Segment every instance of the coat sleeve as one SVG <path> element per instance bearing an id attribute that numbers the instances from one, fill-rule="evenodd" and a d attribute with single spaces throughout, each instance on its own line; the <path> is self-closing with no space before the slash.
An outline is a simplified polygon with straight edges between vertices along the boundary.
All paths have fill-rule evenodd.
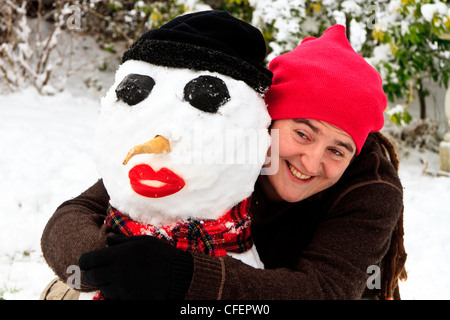
<path id="1" fill-rule="evenodd" d="M 194 275 L 187 299 L 359 299 L 366 288 L 366 282 L 370 273 L 366 272 L 369 266 L 379 264 L 388 249 L 392 233 L 403 208 L 402 191 L 392 184 L 379 182 L 361 185 L 342 195 L 318 227 L 309 245 L 303 250 L 296 254 L 296 267 L 291 269 L 286 268 L 262 270 L 253 268 L 229 257 L 217 258 L 194 255 Z M 272 235 L 277 236 L 277 229 Z"/>
<path id="2" fill-rule="evenodd" d="M 59 278 L 65 282 L 72 272 L 68 273 L 67 268 L 71 265 L 76 265 L 81 254 L 90 251 L 101 248 L 106 246 L 107 227 L 104 224 L 109 197 L 101 179 L 98 182 L 77 197 L 67 201 L 60 205 L 48 222 L 43 232 L 41 239 L 41 247 L 44 258 L 48 264 Z M 81 290 L 88 291 L 93 290 L 82 283 Z"/>

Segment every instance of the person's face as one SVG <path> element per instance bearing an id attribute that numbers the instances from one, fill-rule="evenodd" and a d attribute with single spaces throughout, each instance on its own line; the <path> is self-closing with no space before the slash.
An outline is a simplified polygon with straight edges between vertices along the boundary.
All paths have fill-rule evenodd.
<path id="1" fill-rule="evenodd" d="M 279 169 L 274 175 L 261 176 L 265 193 L 273 201 L 280 201 L 295 202 L 300 201 L 328 188 L 338 181 L 350 163 L 356 152 L 356 146 L 351 137 L 341 129 L 326 122 L 315 120 L 297 119 L 275 120 L 271 129 L 279 129 Z"/>

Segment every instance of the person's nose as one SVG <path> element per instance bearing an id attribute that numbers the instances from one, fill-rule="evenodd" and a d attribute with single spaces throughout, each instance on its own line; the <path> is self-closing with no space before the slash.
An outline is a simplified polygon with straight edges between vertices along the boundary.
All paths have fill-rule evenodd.
<path id="1" fill-rule="evenodd" d="M 319 146 L 313 146 L 304 152 L 304 153 L 301 158 L 301 162 L 303 166 L 304 170 L 308 171 L 306 172 L 302 172 L 303 174 L 308 175 L 315 176 L 319 175 L 320 172 L 322 168 L 323 162 L 324 153 L 321 147 Z"/>

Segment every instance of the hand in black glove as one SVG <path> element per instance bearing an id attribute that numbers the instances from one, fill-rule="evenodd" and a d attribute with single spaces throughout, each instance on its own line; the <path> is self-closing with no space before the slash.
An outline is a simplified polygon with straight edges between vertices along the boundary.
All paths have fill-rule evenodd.
<path id="1" fill-rule="evenodd" d="M 183 299 L 189 287 L 193 272 L 193 258 L 191 254 L 176 248 L 164 241 L 150 236 L 132 236 L 116 235 L 107 238 L 108 247 L 92 251 L 81 255 L 78 263 L 80 268 L 84 271 L 83 280 L 86 284 L 98 287 L 107 299 Z"/>

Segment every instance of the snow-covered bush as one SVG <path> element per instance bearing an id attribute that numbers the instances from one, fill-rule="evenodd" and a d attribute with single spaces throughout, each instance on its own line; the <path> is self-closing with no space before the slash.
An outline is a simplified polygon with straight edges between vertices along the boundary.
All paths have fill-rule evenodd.
<path id="1" fill-rule="evenodd" d="M 53 82 L 51 76 L 55 68 L 62 69 L 62 60 L 72 58 L 55 54 L 57 46 L 67 46 L 66 42 L 61 40 L 63 34 L 72 33 L 72 35 L 88 34 L 96 38 L 98 45 L 107 51 L 114 52 L 116 41 L 126 41 L 129 45 L 141 34 L 164 23 L 185 12 L 210 8 L 198 0 L 144 1 L 130 0 L 126 1 L 106 0 L 66 0 L 48 1 L 6 0 L 0 8 L 0 88 L 12 91 L 30 85 L 36 87 L 39 92 L 48 94 L 64 89 L 65 79 L 55 78 Z M 71 72 L 67 69 L 66 76 Z"/>
<path id="2" fill-rule="evenodd" d="M 308 36 L 320 36 L 326 28 L 337 23 L 342 24 L 346 26 L 347 36 L 350 42 L 356 51 L 363 53 L 372 52 L 373 45 L 366 36 L 370 31 L 371 24 L 369 19 L 375 4 L 387 1 L 357 0 L 279 0 L 275 1 L 269 0 L 249 0 L 250 4 L 255 8 L 253 15 L 252 23 L 261 28 L 269 43 L 270 54 L 268 60 L 278 55 L 293 49 L 300 43 L 302 39 Z"/>
<path id="3" fill-rule="evenodd" d="M 2 75 L 0 83 L 11 90 L 31 84 L 35 86 L 41 93 L 50 90 L 49 81 L 54 65 L 54 61 L 51 61 L 50 56 L 57 44 L 60 33 L 62 28 L 65 23 L 65 17 L 67 6 L 62 2 L 44 17 L 38 11 L 36 18 L 30 19 L 27 14 L 27 1 L 7 0 L 0 9 L 0 38 L 1 42 L 0 49 L 0 74 Z M 54 21 L 49 29 L 41 23 L 45 19 L 51 19 Z"/>
<path id="4" fill-rule="evenodd" d="M 379 8 L 376 13 L 376 21 L 372 30 L 372 36 L 377 46 L 373 52 L 372 57 L 369 59 L 380 72 L 383 78 L 385 91 L 390 101 L 397 99 L 409 100 L 406 106 L 410 104 L 412 95 L 419 100 L 421 110 L 420 119 L 426 119 L 426 106 L 425 99 L 429 93 L 425 85 L 427 79 L 441 86 L 447 87 L 450 74 L 450 9 L 448 1 L 431 0 L 427 1 L 405 0 L 391 0 L 387 5 Z"/>
<path id="5" fill-rule="evenodd" d="M 430 79 L 442 86 L 447 86 L 450 73 L 450 17 L 449 0 L 255 0 L 79 0 L 36 1 L 16 0 L 7 0 L 0 10 L 0 72 L 2 81 L 11 89 L 31 84 L 46 92 L 50 87 L 50 76 L 56 64 L 50 57 L 62 32 L 69 31 L 93 36 L 100 47 L 108 51 L 120 54 L 124 47 L 117 48 L 118 41 L 125 41 L 127 47 L 141 34 L 153 28 L 158 27 L 182 13 L 213 8 L 228 11 L 235 16 L 252 23 L 264 33 L 269 50 L 267 64 L 273 57 L 293 49 L 307 36 L 320 36 L 326 28 L 337 23 L 345 25 L 348 38 L 355 50 L 360 53 L 380 72 L 389 100 L 404 99 L 403 108 L 389 108 L 389 117 L 398 124 L 407 124 L 411 118 L 407 108 L 413 99 L 419 99 L 425 118 L 425 98 L 427 94 L 423 79 Z M 45 20 L 52 25 L 45 32 L 38 26 Z M 34 2 L 39 7 L 31 7 Z M 57 81 L 62 86 L 65 81 Z"/>

